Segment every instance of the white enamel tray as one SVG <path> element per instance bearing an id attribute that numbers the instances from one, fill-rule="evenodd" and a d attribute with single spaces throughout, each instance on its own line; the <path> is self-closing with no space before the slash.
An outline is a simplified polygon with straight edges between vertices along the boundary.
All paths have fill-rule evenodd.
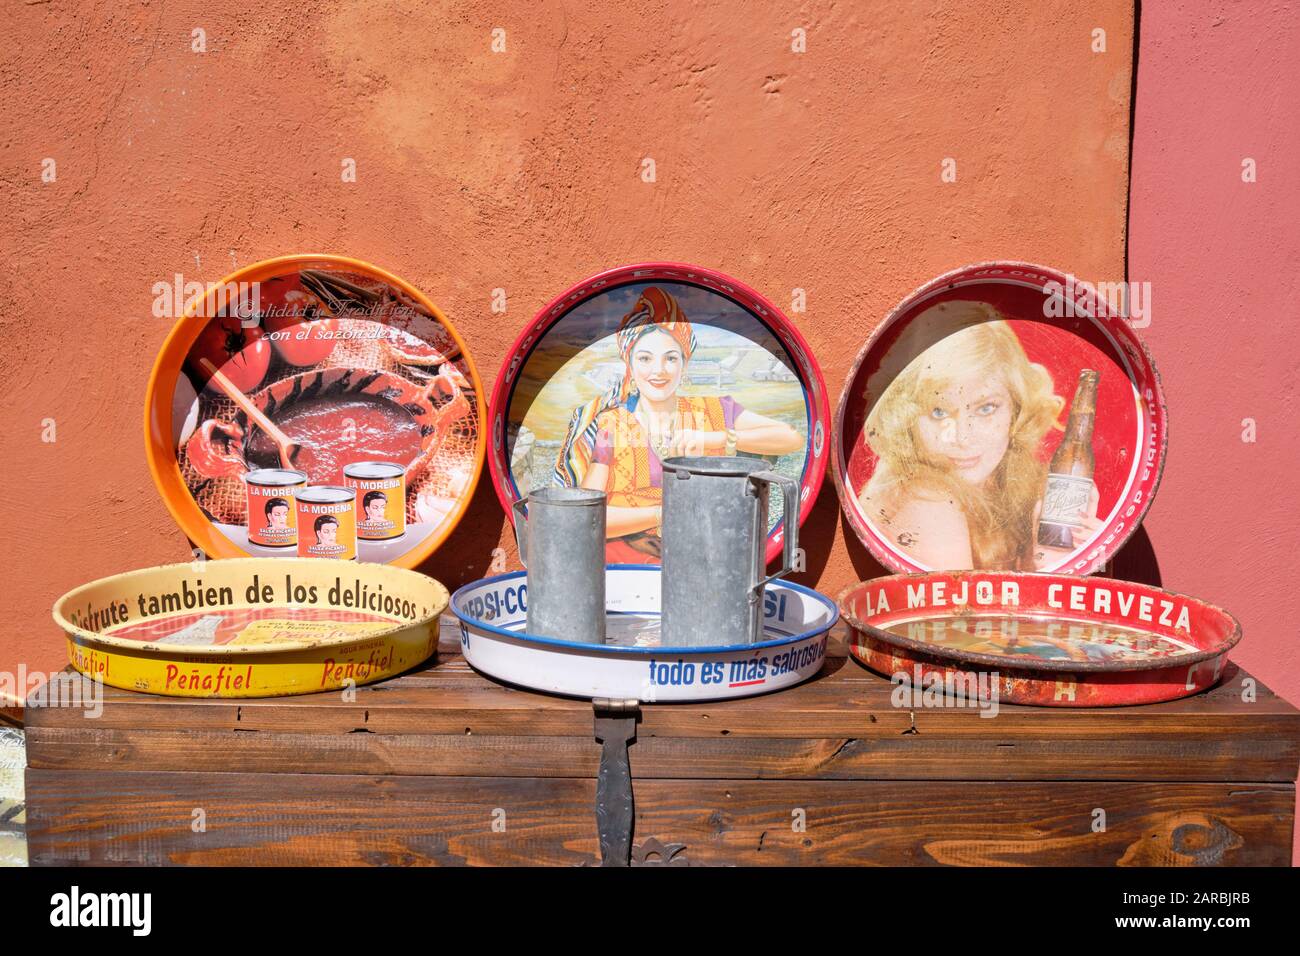
<path id="1" fill-rule="evenodd" d="M 764 601 L 764 640 L 756 644 L 693 648 L 657 647 L 660 604 L 660 569 L 653 565 L 609 565 L 606 570 L 608 633 L 605 645 L 591 645 L 524 634 L 528 588 L 524 571 L 483 579 L 462 587 L 453 595 L 450 608 L 459 620 L 464 658 L 477 670 L 496 679 L 535 690 L 583 698 L 634 698 L 643 702 L 705 701 L 746 697 L 790 687 L 816 674 L 824 661 L 828 632 L 839 618 L 833 600 L 804 586 L 779 581 L 766 585 Z"/>

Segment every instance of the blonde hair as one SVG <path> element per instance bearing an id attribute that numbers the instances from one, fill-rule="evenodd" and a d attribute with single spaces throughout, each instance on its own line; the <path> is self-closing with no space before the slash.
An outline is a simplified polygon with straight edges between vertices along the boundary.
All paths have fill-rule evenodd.
<path id="1" fill-rule="evenodd" d="M 1043 365 L 1030 362 L 1016 334 L 994 307 L 982 302 L 952 301 L 935 306 L 915 318 L 912 324 L 919 329 L 953 329 L 914 356 L 883 390 L 866 419 L 864 440 L 880 460 L 862 494 L 896 504 L 919 491 L 946 497 L 958 504 L 968 522 L 974 568 L 979 569 L 1033 569 L 1033 507 L 1041 495 L 1047 466 L 1036 456 L 1040 441 L 1057 422 L 1065 401 L 1055 393 L 1051 375 Z M 917 436 L 917 420 L 933 406 L 927 397 L 945 389 L 957 372 L 982 371 L 989 379 L 1002 381 L 1012 401 L 1008 451 L 983 485 L 975 487 L 926 455 Z"/>

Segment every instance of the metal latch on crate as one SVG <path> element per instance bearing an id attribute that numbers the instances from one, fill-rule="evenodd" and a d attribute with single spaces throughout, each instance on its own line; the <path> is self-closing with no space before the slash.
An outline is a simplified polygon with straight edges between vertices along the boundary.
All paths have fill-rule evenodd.
<path id="1" fill-rule="evenodd" d="M 636 699 L 619 699 L 597 698 L 593 700 L 594 720 L 594 737 L 602 746 L 596 789 L 596 816 L 601 854 L 601 866 L 625 867 L 630 866 L 634 817 L 634 805 L 628 748 L 635 740 L 637 722 L 640 716 L 640 702 Z"/>

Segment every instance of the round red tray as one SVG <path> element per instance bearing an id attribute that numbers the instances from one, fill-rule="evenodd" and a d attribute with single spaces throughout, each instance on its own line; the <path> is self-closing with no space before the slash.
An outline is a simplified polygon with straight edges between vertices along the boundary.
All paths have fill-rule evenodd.
<path id="1" fill-rule="evenodd" d="M 662 401 L 675 394 L 686 428 L 720 435 L 741 413 L 789 439 L 766 449 L 770 467 L 800 481 L 800 522 L 809 514 L 826 473 L 828 408 L 824 379 L 802 335 L 774 304 L 746 285 L 712 270 L 676 263 L 647 263 L 616 268 L 585 279 L 554 299 L 525 328 L 507 354 L 489 402 L 489 469 L 501 504 L 513 521 L 512 503 L 537 487 L 554 484 L 575 485 L 588 481 L 604 435 L 615 447 L 613 458 L 604 490 L 633 505 L 654 506 L 661 476 L 658 455 L 647 444 L 634 418 L 640 380 L 624 351 L 619 329 L 655 324 L 668 331 L 684 355 L 680 365 L 651 387 Z M 658 563 L 657 536 L 652 527 L 610 540 L 606 558 L 612 563 Z M 781 552 L 785 518 L 775 505 L 768 533 L 767 558 L 773 560 Z M 738 454 L 747 453 L 744 429 L 738 425 Z M 705 454 L 725 454 L 725 446 L 703 449 Z"/>
<path id="2" fill-rule="evenodd" d="M 850 628 L 850 653 L 872 670 L 915 689 L 941 688 L 949 698 L 977 696 L 1009 703 L 1070 707 L 1143 704 L 1189 696 L 1217 682 L 1228 651 L 1241 639 L 1241 626 L 1230 613 L 1200 600 L 1146 585 L 1098 577 L 993 571 L 989 572 L 938 572 L 884 577 L 856 584 L 839 595 L 839 607 Z"/>
<path id="3" fill-rule="evenodd" d="M 1130 323 L 1071 276 L 1046 267 L 1016 262 L 990 262 L 965 267 L 931 280 L 900 303 L 874 331 L 856 359 L 836 408 L 832 469 L 844 514 L 863 543 L 885 567 L 898 572 L 968 569 L 1090 573 L 1104 566 L 1138 527 L 1160 482 L 1167 442 L 1165 398 L 1154 362 Z M 1047 465 L 1061 440 L 1080 374 L 1086 368 L 1099 373 L 1093 436 L 1095 509 L 1075 549 L 1047 550 L 1036 544 L 1034 513 L 1043 496 Z M 935 514 L 935 500 L 960 503 L 960 513 Z M 969 554 L 950 542 L 964 530 L 971 539 Z"/>

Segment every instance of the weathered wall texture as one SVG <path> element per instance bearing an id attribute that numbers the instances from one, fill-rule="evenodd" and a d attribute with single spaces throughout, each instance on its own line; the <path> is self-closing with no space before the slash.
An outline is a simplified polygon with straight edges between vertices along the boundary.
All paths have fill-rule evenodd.
<path id="1" fill-rule="evenodd" d="M 1126 0 L 1022 3 L 808 3 L 779 14 L 771 4 L 631 3 L 263 3 L 190 2 L 9 4 L 3 17 L 0 65 L 6 115 L 0 142 L 0 291 L 7 349 L 0 356 L 6 423 L 2 431 L 5 607 L 0 669 L 61 667 L 63 650 L 47 610 L 62 591 L 99 575 L 186 558 L 190 552 L 156 495 L 144 463 L 140 405 L 153 356 L 171 323 L 150 317 L 151 284 L 174 276 L 215 281 L 234 266 L 290 251 L 333 251 L 373 261 L 413 281 L 443 307 L 467 338 L 488 389 L 509 342 L 538 307 L 575 280 L 609 266 L 652 258 L 696 262 L 732 274 L 787 307 L 794 287 L 808 290 L 808 313 L 795 316 L 820 360 L 834 402 L 857 348 L 896 301 L 931 276 L 978 259 L 1011 258 L 1043 262 L 1092 278 L 1122 277 L 1133 9 Z M 829 477 L 807 528 L 811 582 L 831 593 L 878 569 L 844 527 Z M 511 549 L 496 499 L 485 480 L 464 524 L 426 568 L 451 585 L 482 574 L 498 542 Z M 508 290 L 508 314 L 490 313 L 492 289 Z M 957 160 L 957 182 L 940 182 L 943 158 Z M 807 53 L 791 52 L 793 29 L 807 29 Z M 342 159 L 356 159 L 357 182 L 341 182 Z M 506 29 L 506 52 L 491 53 L 493 27 Z M 207 53 L 191 52 L 193 29 L 206 30 Z M 656 160 L 656 183 L 639 178 L 644 157 Z M 56 160 L 57 181 L 42 183 L 42 159 Z M 1107 52 L 1093 53 L 1093 29 L 1106 30 Z M 42 442 L 43 420 L 54 419 L 58 440 Z M 1204 459 L 1183 451 L 1185 469 Z"/>

